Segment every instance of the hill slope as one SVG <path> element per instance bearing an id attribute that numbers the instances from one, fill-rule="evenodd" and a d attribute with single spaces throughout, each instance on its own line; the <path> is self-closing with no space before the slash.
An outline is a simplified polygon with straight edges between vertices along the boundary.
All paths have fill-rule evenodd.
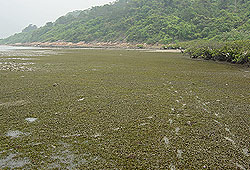
<path id="1" fill-rule="evenodd" d="M 117 0 L 116 2 L 82 11 L 75 11 L 59 18 L 54 22 L 48 22 L 45 26 L 20 33 L 12 36 L 1 41 L 1 43 L 13 43 L 36 42 L 52 42 L 60 40 L 64 41 L 75 42 L 85 41 L 86 42 L 106 42 L 110 41 L 115 42 L 129 42 L 146 43 L 150 44 L 159 43 L 165 44 L 178 41 L 184 41 L 198 39 L 233 40 L 250 39 L 250 1 L 246 0 Z"/>

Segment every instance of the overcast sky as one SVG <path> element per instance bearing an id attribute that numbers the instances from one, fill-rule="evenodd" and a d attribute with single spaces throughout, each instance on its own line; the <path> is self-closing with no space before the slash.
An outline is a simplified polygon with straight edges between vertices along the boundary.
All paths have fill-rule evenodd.
<path id="1" fill-rule="evenodd" d="M 69 12 L 76 10 L 81 10 L 89 8 L 93 6 L 104 5 L 115 0 L 0 0 L 0 38 L 4 38 L 15 33 L 20 32 L 24 28 L 30 24 L 34 24 L 40 27 L 41 26 L 45 25 L 46 22 L 55 21 L 59 17 Z"/>

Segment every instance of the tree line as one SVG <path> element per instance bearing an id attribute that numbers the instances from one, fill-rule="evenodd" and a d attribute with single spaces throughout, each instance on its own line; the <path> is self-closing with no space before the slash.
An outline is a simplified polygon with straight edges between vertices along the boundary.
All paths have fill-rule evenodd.
<path id="1" fill-rule="evenodd" d="M 21 32 L 0 41 L 2 43 L 48 42 L 62 41 L 71 42 L 132 42 L 130 43 L 165 44 L 196 40 L 211 40 L 216 41 L 220 40 L 225 41 L 245 40 L 250 39 L 250 1 L 246 0 L 118 0 L 113 3 L 108 4 L 81 11 L 75 11 L 71 12 L 66 15 L 59 18 L 54 22 L 49 22 L 45 25 L 39 28 L 35 26 L 30 25 Z"/>
<path id="2" fill-rule="evenodd" d="M 248 64 L 249 67 L 250 65 L 250 40 L 225 41 L 202 40 L 201 40 L 195 40 L 193 41 L 183 42 L 166 46 L 164 47 L 166 48 L 183 49 L 183 53 L 187 54 L 188 55 L 192 58 L 202 58 L 206 60 L 223 61 L 239 64 Z"/>

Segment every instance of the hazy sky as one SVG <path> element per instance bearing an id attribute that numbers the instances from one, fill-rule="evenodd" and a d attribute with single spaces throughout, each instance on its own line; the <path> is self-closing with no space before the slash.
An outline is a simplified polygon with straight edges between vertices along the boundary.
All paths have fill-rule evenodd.
<path id="1" fill-rule="evenodd" d="M 0 38 L 4 38 L 17 32 L 21 32 L 23 28 L 24 28 L 30 24 L 34 24 L 38 26 L 45 25 L 46 22 L 55 21 L 59 17 L 67 13 L 75 10 L 86 9 L 94 6 L 106 4 L 115 0 L 0 0 Z"/>

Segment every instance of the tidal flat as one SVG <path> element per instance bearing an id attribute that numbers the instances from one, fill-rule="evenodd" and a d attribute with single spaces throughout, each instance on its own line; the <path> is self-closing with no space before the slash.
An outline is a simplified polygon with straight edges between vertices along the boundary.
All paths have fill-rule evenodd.
<path id="1" fill-rule="evenodd" d="M 234 65 L 214 62 L 210 61 L 194 60 L 177 53 L 164 53 L 128 50 L 82 49 L 36 49 L 0 55 L 0 169 L 147 169 L 250 169 L 250 75 L 250 69 Z"/>

